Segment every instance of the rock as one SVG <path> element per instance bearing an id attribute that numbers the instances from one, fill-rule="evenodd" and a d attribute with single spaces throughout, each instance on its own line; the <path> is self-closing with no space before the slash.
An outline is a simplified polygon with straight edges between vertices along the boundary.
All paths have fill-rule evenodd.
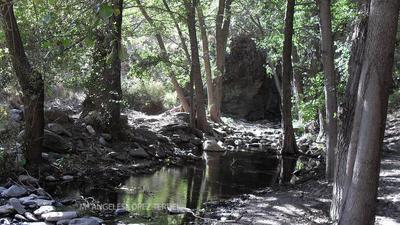
<path id="1" fill-rule="evenodd" d="M 101 134 L 101 135 L 106 141 L 110 142 L 112 139 L 112 138 L 111 134 L 105 133 Z"/>
<path id="2" fill-rule="evenodd" d="M 119 208 L 117 209 L 116 209 L 114 213 L 116 216 L 120 216 L 124 215 L 129 214 L 129 211 L 123 208 Z"/>
<path id="3" fill-rule="evenodd" d="M 207 140 L 203 142 L 203 150 L 206 151 L 224 151 L 224 149 L 220 146 L 216 140 Z"/>
<path id="4" fill-rule="evenodd" d="M 69 150 L 71 149 L 71 144 L 65 139 L 59 135 L 53 132 L 48 130 L 44 130 L 43 147 L 52 152 L 61 153 L 65 153 Z"/>
<path id="5" fill-rule="evenodd" d="M 46 176 L 45 180 L 51 182 L 53 182 L 57 180 L 54 176 L 48 175 L 50 176 Z"/>
<path id="6" fill-rule="evenodd" d="M 64 136 L 72 137 L 72 134 L 61 125 L 57 123 L 50 123 L 47 125 L 48 129 L 48 130 L 52 131 L 52 132 L 57 134 L 60 135 L 66 135 Z"/>
<path id="7" fill-rule="evenodd" d="M 52 225 L 50 223 L 42 222 L 22 222 L 24 223 L 20 223 L 20 225 Z"/>
<path id="8" fill-rule="evenodd" d="M 8 218 L 1 218 L 0 220 L 0 224 L 5 225 L 9 225 L 13 222 Z"/>
<path id="9" fill-rule="evenodd" d="M 392 143 L 391 143 L 387 145 L 388 150 L 391 151 L 399 151 L 400 149 L 400 141 Z"/>
<path id="10" fill-rule="evenodd" d="M 71 220 L 72 219 L 66 219 L 62 220 L 57 221 L 57 223 L 55 224 L 60 225 L 68 225 Z"/>
<path id="11" fill-rule="evenodd" d="M 100 225 L 99 220 L 89 217 L 83 217 L 85 218 L 80 218 L 72 219 L 69 223 L 69 225 Z"/>
<path id="12" fill-rule="evenodd" d="M 37 209 L 33 212 L 35 214 L 33 215 L 39 216 L 45 213 L 47 213 L 55 211 L 57 209 L 53 206 L 41 206 L 41 207 Z"/>
<path id="13" fill-rule="evenodd" d="M 56 202 L 53 200 L 45 199 L 44 197 L 40 197 L 36 195 L 32 194 L 30 196 L 21 198 L 19 200 L 23 205 L 28 206 L 36 206 L 34 207 L 48 206 L 52 205 Z"/>
<path id="14" fill-rule="evenodd" d="M 107 141 L 103 138 L 105 137 L 100 136 L 99 139 L 99 143 L 104 146 L 106 146 L 107 145 Z"/>
<path id="15" fill-rule="evenodd" d="M 24 215 L 26 219 L 27 217 L 28 222 L 29 221 L 37 222 L 38 220 L 33 214 L 29 212 L 25 212 Z"/>
<path id="16" fill-rule="evenodd" d="M 149 156 L 149 154 L 141 147 L 134 149 L 130 149 L 129 151 L 129 155 L 133 157 L 142 158 L 148 158 Z"/>
<path id="17" fill-rule="evenodd" d="M 92 126 L 91 125 L 87 125 L 86 127 L 86 131 L 87 130 L 89 134 L 94 135 L 96 134 L 96 132 Z"/>
<path id="18" fill-rule="evenodd" d="M 62 178 L 63 181 L 71 181 L 75 178 L 71 175 L 64 175 Z"/>
<path id="19" fill-rule="evenodd" d="M 27 221 L 29 220 L 22 215 L 18 214 L 17 214 L 13 217 L 19 221 Z"/>
<path id="20" fill-rule="evenodd" d="M 21 175 L 18 177 L 18 181 L 25 184 L 36 184 L 40 181 L 39 180 L 31 176 L 27 175 Z"/>
<path id="21" fill-rule="evenodd" d="M 21 122 L 23 119 L 23 111 L 19 109 L 11 109 L 10 112 L 10 116 L 11 120 L 15 121 L 16 122 Z"/>
<path id="22" fill-rule="evenodd" d="M 12 185 L 12 186 L 2 192 L 2 196 L 7 197 L 19 197 L 27 194 L 28 192 L 24 187 L 17 185 Z"/>
<path id="23" fill-rule="evenodd" d="M 45 110 L 44 114 L 45 120 L 48 123 L 53 123 L 66 124 L 71 122 L 72 121 L 68 114 L 59 109 L 53 108 L 54 109 Z"/>
<path id="24" fill-rule="evenodd" d="M 251 37 L 242 35 L 233 39 L 230 47 L 231 51 L 226 58 L 226 70 L 223 77 L 223 89 L 222 112 L 239 118 L 243 118 L 251 121 L 267 119 L 270 120 L 276 120 L 280 119 L 280 97 L 273 78 L 268 77 L 265 67 L 265 60 L 266 56 L 264 52 L 258 48 L 256 44 Z"/>
<path id="25" fill-rule="evenodd" d="M 15 198 L 11 198 L 10 200 L 9 198 L 9 204 L 14 208 L 16 212 L 20 214 L 24 214 L 26 211 L 24 207 L 20 202 L 19 199 Z"/>
<path id="26" fill-rule="evenodd" d="M 45 213 L 41 215 L 41 218 L 48 222 L 56 222 L 62 220 L 74 219 L 74 218 L 78 217 L 78 215 L 76 211 L 67 211 L 65 212 L 51 212 Z"/>
<path id="27" fill-rule="evenodd" d="M 169 214 L 178 214 L 193 213 L 191 209 L 183 207 L 167 207 L 167 210 Z"/>
<path id="28" fill-rule="evenodd" d="M 0 206 L 0 216 L 5 216 L 10 214 L 14 212 L 16 210 L 13 207 L 13 206 L 7 204 L 7 205 Z"/>
<path id="29" fill-rule="evenodd" d="M 0 196 L 2 192 L 6 190 L 7 190 L 7 188 L 1 187 L 0 188 Z"/>

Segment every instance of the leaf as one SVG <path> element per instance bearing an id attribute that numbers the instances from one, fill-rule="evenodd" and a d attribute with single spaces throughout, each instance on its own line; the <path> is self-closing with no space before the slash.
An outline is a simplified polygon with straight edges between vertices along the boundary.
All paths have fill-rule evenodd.
<path id="1" fill-rule="evenodd" d="M 107 4 L 101 4 L 98 11 L 100 18 L 104 19 L 108 19 L 109 18 L 113 15 L 114 11 L 112 7 Z"/>
<path id="2" fill-rule="evenodd" d="M 43 0 L 32 0 L 33 4 L 39 4 L 43 3 Z"/>

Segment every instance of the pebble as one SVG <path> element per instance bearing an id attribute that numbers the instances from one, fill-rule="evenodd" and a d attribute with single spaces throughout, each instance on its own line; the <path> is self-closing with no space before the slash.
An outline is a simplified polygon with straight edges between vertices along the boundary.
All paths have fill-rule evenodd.
<path id="1" fill-rule="evenodd" d="M 7 205 L 0 206 L 0 216 L 8 215 L 15 211 L 15 210 L 12 206 L 7 204 Z"/>
<path id="2" fill-rule="evenodd" d="M 77 217 L 78 217 L 78 215 L 76 211 L 66 211 L 64 212 L 51 212 L 45 213 L 41 215 L 41 218 L 47 221 L 48 222 L 56 222 L 62 220 L 66 220 L 73 219 Z"/>
<path id="3" fill-rule="evenodd" d="M 91 125 L 87 125 L 86 127 L 86 131 L 87 130 L 89 134 L 94 135 L 96 134 L 96 132 L 92 126 Z"/>
<path id="4" fill-rule="evenodd" d="M 99 220 L 89 217 L 83 217 L 85 218 L 80 218 L 72 219 L 69 223 L 69 225 L 100 225 Z"/>
<path id="5" fill-rule="evenodd" d="M 35 216 L 36 215 L 39 216 L 45 213 L 47 213 L 55 211 L 57 209 L 53 206 L 42 206 L 33 212 Z"/>
<path id="6" fill-rule="evenodd" d="M 64 175 L 62 178 L 62 180 L 67 181 L 71 181 L 75 178 L 73 176 L 69 175 Z"/>
<path id="7" fill-rule="evenodd" d="M 50 176 L 46 176 L 45 180 L 51 182 L 53 182 L 57 180 L 54 176 L 48 175 Z"/>

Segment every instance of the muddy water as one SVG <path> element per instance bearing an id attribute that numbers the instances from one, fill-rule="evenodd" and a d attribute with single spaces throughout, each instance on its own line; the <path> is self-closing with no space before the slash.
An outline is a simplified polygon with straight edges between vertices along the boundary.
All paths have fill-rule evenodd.
<path id="1" fill-rule="evenodd" d="M 203 165 L 180 168 L 164 168 L 154 174 L 130 178 L 114 190 L 107 190 L 85 184 L 79 186 L 61 187 L 64 197 L 70 198 L 83 197 L 86 203 L 80 203 L 81 210 L 106 219 L 107 224 L 127 223 L 137 223 L 162 225 L 171 224 L 185 224 L 194 219 L 185 215 L 170 215 L 166 212 L 165 207 L 186 207 L 194 210 L 200 208 L 204 202 L 228 198 L 251 192 L 257 189 L 264 188 L 283 180 L 289 181 L 296 164 L 296 159 L 284 159 L 262 153 L 230 152 L 232 153 L 207 153 L 207 163 Z M 129 215 L 116 217 L 113 212 L 115 208 L 124 207 L 130 211 Z"/>

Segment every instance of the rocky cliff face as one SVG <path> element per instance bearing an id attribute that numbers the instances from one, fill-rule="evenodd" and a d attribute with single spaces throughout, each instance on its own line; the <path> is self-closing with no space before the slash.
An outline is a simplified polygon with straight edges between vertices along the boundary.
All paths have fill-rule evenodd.
<path id="1" fill-rule="evenodd" d="M 267 76 L 265 65 L 266 54 L 258 48 L 253 40 L 249 37 L 239 36 L 232 41 L 231 46 L 231 52 L 226 59 L 226 72 L 223 81 L 223 96 L 222 107 L 223 113 L 239 118 L 243 118 L 251 121 L 260 120 L 279 120 L 281 116 L 280 111 L 280 100 L 279 93 L 274 83 L 273 78 Z"/>

